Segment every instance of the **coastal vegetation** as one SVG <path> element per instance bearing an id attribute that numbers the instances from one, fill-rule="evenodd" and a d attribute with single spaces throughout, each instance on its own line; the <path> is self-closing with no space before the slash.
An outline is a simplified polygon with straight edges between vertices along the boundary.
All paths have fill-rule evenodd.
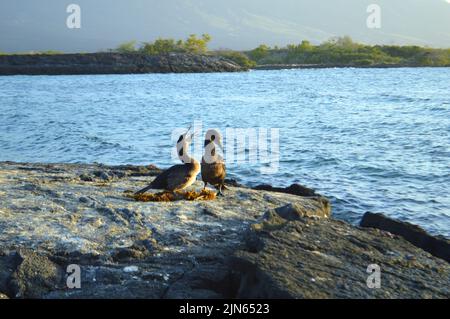
<path id="1" fill-rule="evenodd" d="M 391 45 L 369 45 L 355 42 L 348 36 L 332 38 L 320 44 L 314 44 L 307 40 L 303 40 L 298 43 L 290 44 L 283 47 L 262 44 L 251 50 L 244 51 L 228 50 L 212 50 L 207 47 L 213 38 L 208 34 L 199 35 L 191 34 L 185 39 L 159 38 L 151 42 L 145 42 L 129 41 L 121 44 L 116 48 L 107 51 L 122 54 L 141 54 L 155 56 L 173 53 L 181 53 L 196 55 L 205 55 L 223 57 L 232 61 L 246 69 L 262 66 L 279 66 L 292 65 L 325 67 L 330 66 L 336 67 L 343 66 L 367 67 L 374 66 L 407 66 L 416 67 L 425 66 L 446 67 L 450 66 L 450 48 L 442 49 L 423 47 L 412 45 L 405 46 Z M 14 55 L 48 55 L 63 54 L 63 52 L 52 50 L 48 51 L 34 51 L 26 53 L 17 53 Z M 9 54 L 0 52 L 0 56 Z"/>
<path id="2" fill-rule="evenodd" d="M 284 47 L 272 46 L 262 44 L 252 50 L 246 51 L 222 50 L 210 51 L 208 45 L 212 38 L 207 34 L 203 34 L 200 38 L 193 34 L 185 40 L 166 39 L 160 38 L 152 42 L 144 42 L 138 48 L 135 41 L 123 43 L 113 51 L 121 53 L 141 53 L 155 55 L 174 53 L 208 54 L 222 56 L 229 59 L 246 68 L 250 68 L 260 65 L 283 65 L 287 64 L 349 66 L 391 65 L 412 66 L 450 66 L 450 49 L 435 49 L 426 47 L 414 46 L 379 45 L 368 45 L 355 42 L 348 36 L 332 38 L 320 44 L 314 45 L 308 39 L 296 44 L 290 44 Z"/>
<path id="3" fill-rule="evenodd" d="M 138 47 L 136 41 L 132 41 L 126 42 L 118 46 L 114 51 L 120 53 L 141 53 L 153 55 L 158 55 L 172 53 L 206 54 L 208 51 L 208 44 L 211 40 L 211 36 L 208 34 L 204 34 L 200 37 L 192 33 L 186 40 L 177 40 L 170 38 L 169 39 L 159 38 L 152 42 L 144 42 Z"/>
<path id="4" fill-rule="evenodd" d="M 43 51 L 35 51 L 25 52 L 11 53 L 7 53 L 0 51 L 0 55 L 55 55 L 64 54 L 64 52 L 63 51 L 53 50 L 47 50 Z"/>
<path id="5" fill-rule="evenodd" d="M 214 54 L 221 56 L 230 60 L 234 62 L 242 67 L 246 68 L 246 69 L 255 67 L 257 64 L 254 60 L 250 59 L 247 54 L 241 52 L 229 50 L 224 50 L 220 51 L 215 51 Z"/>
<path id="6" fill-rule="evenodd" d="M 354 42 L 349 36 L 333 38 L 318 45 L 313 45 L 309 41 L 305 40 L 297 44 L 291 44 L 281 48 L 268 46 L 263 44 L 252 50 L 245 52 L 251 60 L 255 61 L 258 65 L 277 64 L 309 64 L 332 65 L 352 65 L 359 66 L 382 65 L 429 66 L 450 66 L 450 49 L 434 49 L 425 47 L 413 46 L 379 45 L 367 45 Z"/>
<path id="7" fill-rule="evenodd" d="M 204 34 L 200 37 L 192 33 L 186 40 L 177 40 L 170 38 L 167 39 L 159 38 L 152 42 L 144 42 L 138 45 L 136 41 L 131 41 L 120 44 L 116 49 L 112 51 L 119 53 L 137 53 L 153 55 L 162 55 L 172 53 L 206 54 L 220 56 L 224 57 L 234 62 L 243 67 L 248 68 L 256 66 L 256 62 L 250 59 L 248 55 L 242 52 L 230 50 L 223 50 L 213 51 L 209 50 L 208 45 L 212 39 L 209 34 Z"/>

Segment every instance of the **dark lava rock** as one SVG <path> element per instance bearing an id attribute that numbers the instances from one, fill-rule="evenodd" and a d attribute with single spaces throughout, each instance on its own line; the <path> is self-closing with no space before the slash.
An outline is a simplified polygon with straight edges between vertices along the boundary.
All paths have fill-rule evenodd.
<path id="1" fill-rule="evenodd" d="M 153 165 L 143 166 L 121 165 L 113 166 L 101 165 L 97 165 L 92 167 L 98 168 L 89 172 L 85 172 L 79 176 L 80 181 L 93 182 L 98 181 L 109 182 L 115 180 L 126 178 L 126 177 L 155 176 L 163 171 Z"/>
<path id="2" fill-rule="evenodd" d="M 113 176 L 104 171 L 94 171 L 93 173 L 95 177 L 96 177 L 104 181 L 109 181 L 113 179 Z"/>
<path id="3" fill-rule="evenodd" d="M 125 272 L 123 267 L 115 267 L 110 265 L 106 266 L 97 266 L 81 265 L 81 289 L 62 289 L 49 292 L 44 298 L 47 299 L 107 299 L 145 299 L 160 298 L 168 286 L 160 282 L 144 280 L 135 276 L 139 273 L 129 273 Z"/>
<path id="4" fill-rule="evenodd" d="M 327 218 L 331 216 L 331 210 L 330 203 L 324 198 L 319 198 L 318 200 L 322 206 L 320 209 L 316 209 L 298 204 L 299 203 L 291 203 L 287 205 L 277 208 L 276 212 L 283 218 L 290 221 L 299 220 L 305 217 L 323 218 Z"/>
<path id="5" fill-rule="evenodd" d="M 85 174 L 80 175 L 79 177 L 81 181 L 92 182 L 94 181 L 94 178 L 92 176 Z"/>
<path id="6" fill-rule="evenodd" d="M 93 201 L 88 198 L 83 196 L 79 198 L 79 202 L 87 204 Z"/>
<path id="7" fill-rule="evenodd" d="M 116 176 L 118 176 L 120 171 L 122 173 L 124 177 L 129 176 L 135 177 L 144 176 L 156 176 L 158 175 L 163 171 L 154 165 L 150 164 L 151 165 L 141 166 L 129 165 L 107 166 L 111 169 L 112 169 Z"/>
<path id="8" fill-rule="evenodd" d="M 0 257 L 0 290 L 8 292 L 10 296 L 17 298 L 40 298 L 45 294 L 52 290 L 56 289 L 61 285 L 63 277 L 63 273 L 60 267 L 50 261 L 47 257 L 39 255 L 29 250 L 21 249 L 7 255 Z"/>
<path id="9" fill-rule="evenodd" d="M 138 259 L 142 259 L 146 257 L 147 253 L 148 252 L 132 248 L 119 248 L 113 252 L 111 258 L 115 261 L 124 261 Z"/>
<path id="10" fill-rule="evenodd" d="M 450 262 L 450 241 L 442 236 L 433 236 L 427 233 L 425 230 L 418 226 L 405 222 L 392 219 L 382 214 L 379 214 L 367 212 L 363 217 L 360 224 L 363 227 L 374 228 L 389 232 L 402 237 L 414 245 L 426 251 L 435 256 Z"/>
<path id="11" fill-rule="evenodd" d="M 11 298 L 256 298 L 264 297 L 271 298 L 450 298 L 449 285 L 450 265 L 445 261 L 435 257 L 398 236 L 375 229 L 360 228 L 325 217 L 330 215 L 330 207 L 327 200 L 319 195 L 307 197 L 241 188 L 230 187 L 225 197 L 215 201 L 181 201 L 170 203 L 135 203 L 124 195 L 124 190 L 137 189 L 147 184 L 157 169 L 151 167 L 111 166 L 99 164 L 17 164 L 0 162 L 0 174 L 6 183 L 1 183 L 3 195 L 0 206 L 0 292 Z M 60 275 L 71 264 L 79 264 L 81 272 L 81 289 L 70 289 L 66 284 L 66 275 Z M 368 265 L 377 264 L 381 269 L 381 289 L 371 289 L 366 285 Z M 106 172 L 115 182 L 106 184 L 93 175 L 94 171 Z M 96 183 L 82 183 L 78 177 L 84 173 L 93 177 Z M 26 181 L 30 184 L 40 181 L 34 191 L 21 190 Z M 61 193 L 57 199 L 49 190 Z M 20 169 L 27 166 L 32 167 L 37 171 Z M 300 194 L 294 186 L 289 191 Z M 255 219 L 261 222 L 249 226 Z M 201 182 L 196 182 L 198 188 L 203 186 Z"/>
<path id="12" fill-rule="evenodd" d="M 19 263 L 19 259 L 17 257 L 16 253 L 7 251 L 3 251 L 5 252 L 0 252 L 0 292 L 5 293 L 11 294 L 9 287 L 9 283 L 12 275 L 16 268 Z"/>
<path id="13" fill-rule="evenodd" d="M 246 245 L 228 260 L 231 271 L 239 282 L 235 298 L 445 298 L 450 298 L 450 287 L 449 283 L 450 267 L 446 262 L 432 256 L 399 237 L 393 238 L 386 233 L 375 230 L 358 229 L 346 223 L 327 218 L 318 220 L 309 218 L 293 221 L 284 220 L 278 215 L 271 212 L 261 224 L 252 226 L 246 237 Z M 381 288 L 370 288 L 367 284 L 369 274 L 368 267 L 375 264 L 381 267 Z"/>
<path id="14" fill-rule="evenodd" d="M 291 186 L 284 188 L 274 187 L 270 185 L 263 184 L 255 187 L 252 189 L 259 190 L 263 190 L 267 191 L 285 193 L 299 196 L 308 197 L 312 197 L 319 196 L 314 190 L 298 184 L 292 184 Z"/>
<path id="15" fill-rule="evenodd" d="M 235 187 L 242 187 L 244 188 L 245 186 L 237 181 L 236 179 L 225 179 L 225 186 L 227 185 Z"/>
<path id="16" fill-rule="evenodd" d="M 235 283 L 230 275 L 229 270 L 224 262 L 223 258 L 215 257 L 209 261 L 197 265 L 185 273 L 169 287 L 163 298 L 172 299 L 211 299 L 232 298 L 236 290 Z"/>
<path id="17" fill-rule="evenodd" d="M 111 255 L 112 261 L 119 262 L 143 259 L 150 256 L 158 251 L 160 248 L 156 240 L 152 239 L 147 239 L 143 240 L 136 241 L 131 247 L 118 248 L 112 251 Z"/>
<path id="18" fill-rule="evenodd" d="M 145 73 L 185 73 L 226 72 L 233 72 L 246 71 L 242 67 L 231 61 L 222 57 L 202 55 L 197 55 L 178 53 L 156 56 L 141 54 L 97 53 L 92 53 L 88 54 L 63 54 L 47 55 L 43 54 L 27 55 L 0 55 L 0 75 L 58 75 L 81 74 L 122 74 Z"/>

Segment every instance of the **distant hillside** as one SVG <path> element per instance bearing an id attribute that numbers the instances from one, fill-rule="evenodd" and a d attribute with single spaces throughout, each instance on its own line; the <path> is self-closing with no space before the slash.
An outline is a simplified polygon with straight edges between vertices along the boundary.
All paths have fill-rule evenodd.
<path id="1" fill-rule="evenodd" d="M 0 1 L 0 51 L 14 52 L 48 50 L 61 50 L 67 52 L 92 52 L 114 47 L 121 43 L 131 39 L 142 41 L 155 40 L 158 36 L 180 38 L 192 33 L 210 33 L 214 38 L 210 46 L 215 49 L 228 48 L 236 50 L 248 50 L 262 43 L 284 46 L 289 43 L 298 43 L 305 39 L 317 44 L 337 35 L 349 35 L 356 41 L 371 44 L 413 45 L 436 47 L 448 47 L 450 43 L 450 4 L 445 0 L 375 0 L 382 10 L 382 29 L 370 29 L 366 27 L 367 6 L 375 1 L 367 0 L 235 0 L 221 1 L 199 0 L 135 0 L 121 1 L 99 0 L 76 0 L 82 10 L 82 28 L 77 30 L 68 29 L 65 24 L 67 16 L 66 8 L 70 1 L 42 0 L 38 1 L 24 0 Z"/>

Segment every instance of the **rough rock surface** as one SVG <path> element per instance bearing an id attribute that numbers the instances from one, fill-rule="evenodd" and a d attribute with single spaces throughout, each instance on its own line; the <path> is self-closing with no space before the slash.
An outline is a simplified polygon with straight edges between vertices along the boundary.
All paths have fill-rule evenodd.
<path id="1" fill-rule="evenodd" d="M 0 286 L 4 291 L 17 298 L 38 298 L 53 290 L 57 289 L 63 285 L 62 281 L 64 272 L 60 267 L 52 262 L 45 256 L 40 255 L 30 250 L 20 248 L 17 252 L 2 254 L 0 264 L 2 267 L 2 282 Z"/>
<path id="2" fill-rule="evenodd" d="M 367 212 L 363 217 L 360 223 L 362 227 L 374 228 L 390 232 L 390 233 L 401 236 L 416 246 L 421 248 L 435 256 L 450 262 L 450 240 L 449 240 L 442 236 L 432 236 L 419 226 L 406 222 L 395 220 L 381 214 Z"/>
<path id="3" fill-rule="evenodd" d="M 45 55 L 0 55 L 0 75 L 60 75 L 83 74 L 119 74 L 142 73 L 194 73 L 217 72 L 236 72 L 245 70 L 235 63 L 222 57 L 186 54 L 172 54 L 157 56 L 138 54 L 98 53 L 93 53 L 89 54 L 67 54 Z"/>
<path id="4" fill-rule="evenodd" d="M 449 265 L 399 238 L 380 231 L 359 229 L 345 223 L 328 218 L 332 209 L 323 197 L 303 197 L 289 194 L 229 186 L 225 196 L 212 201 L 181 201 L 166 203 L 146 203 L 136 202 L 126 196 L 127 191 L 143 188 L 159 171 L 154 165 L 145 167 L 68 164 L 24 164 L 0 161 L 0 293 L 11 298 L 207 298 L 267 296 L 274 297 L 412 297 L 449 297 L 448 287 Z M 386 272 L 384 289 L 373 292 L 365 286 L 366 266 L 374 262 L 379 263 Z M 81 267 L 81 289 L 67 289 L 67 265 L 76 264 Z M 198 181 L 194 187 L 199 189 L 204 185 Z"/>
<path id="5" fill-rule="evenodd" d="M 230 267 L 239 279 L 240 285 L 236 293 L 236 298 L 450 298 L 450 265 L 444 261 L 433 257 L 426 252 L 412 245 L 404 239 L 379 230 L 363 230 L 352 226 L 344 222 L 326 218 L 315 219 L 302 217 L 289 221 L 282 218 L 275 212 L 269 212 L 263 222 L 255 225 L 248 231 L 244 248 L 233 255 L 229 261 Z M 367 286 L 368 275 L 367 266 L 377 264 L 381 271 L 380 280 L 381 287 L 372 289 Z"/>
<path id="6" fill-rule="evenodd" d="M 274 192 L 278 192 L 295 195 L 306 197 L 315 197 L 319 196 L 315 191 L 315 190 L 296 184 L 292 184 L 291 186 L 283 188 L 279 187 L 274 187 L 270 185 L 268 185 L 263 184 L 255 187 L 253 188 L 257 190 L 262 190 Z"/>

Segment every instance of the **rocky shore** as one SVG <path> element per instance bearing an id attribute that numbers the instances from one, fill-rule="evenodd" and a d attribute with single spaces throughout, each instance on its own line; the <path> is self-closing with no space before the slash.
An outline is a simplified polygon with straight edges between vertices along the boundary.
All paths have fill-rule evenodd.
<path id="1" fill-rule="evenodd" d="M 196 55 L 180 53 L 173 53 L 166 55 L 154 56 L 142 54 L 98 53 L 91 53 L 87 54 L 55 54 L 47 55 L 43 54 L 25 55 L 0 55 L 0 75 L 66 75 L 89 74 L 129 74 L 152 73 L 196 73 L 219 72 L 233 72 L 246 71 L 241 67 L 232 61 L 222 57 L 203 55 Z"/>
<path id="2" fill-rule="evenodd" d="M 337 68 L 400 68 L 423 67 L 434 67 L 432 66 L 415 65 L 407 64 L 371 64 L 367 65 L 363 64 L 348 64 L 267 64 L 257 65 L 251 69 L 258 70 L 275 70 L 298 69 L 316 69 Z"/>
<path id="3" fill-rule="evenodd" d="M 117 166 L 69 164 L 27 164 L 0 162 L 0 298 L 450 298 L 450 265 L 442 257 L 438 257 L 411 243 L 411 238 L 395 235 L 397 228 L 390 232 L 373 228 L 357 227 L 332 218 L 332 209 L 327 199 L 298 184 L 285 189 L 265 185 L 252 189 L 230 182 L 225 196 L 210 201 L 136 202 L 126 195 L 146 185 L 160 170 L 153 166 Z M 81 268 L 81 289 L 67 287 L 67 267 L 74 264 Z M 381 288 L 368 288 L 368 265 L 379 265 L 381 272 Z M 449 240 L 437 238 L 445 252 Z M 371 216 L 367 222 L 366 226 L 375 227 Z M 197 182 L 194 187 L 199 190 L 203 183 Z"/>

